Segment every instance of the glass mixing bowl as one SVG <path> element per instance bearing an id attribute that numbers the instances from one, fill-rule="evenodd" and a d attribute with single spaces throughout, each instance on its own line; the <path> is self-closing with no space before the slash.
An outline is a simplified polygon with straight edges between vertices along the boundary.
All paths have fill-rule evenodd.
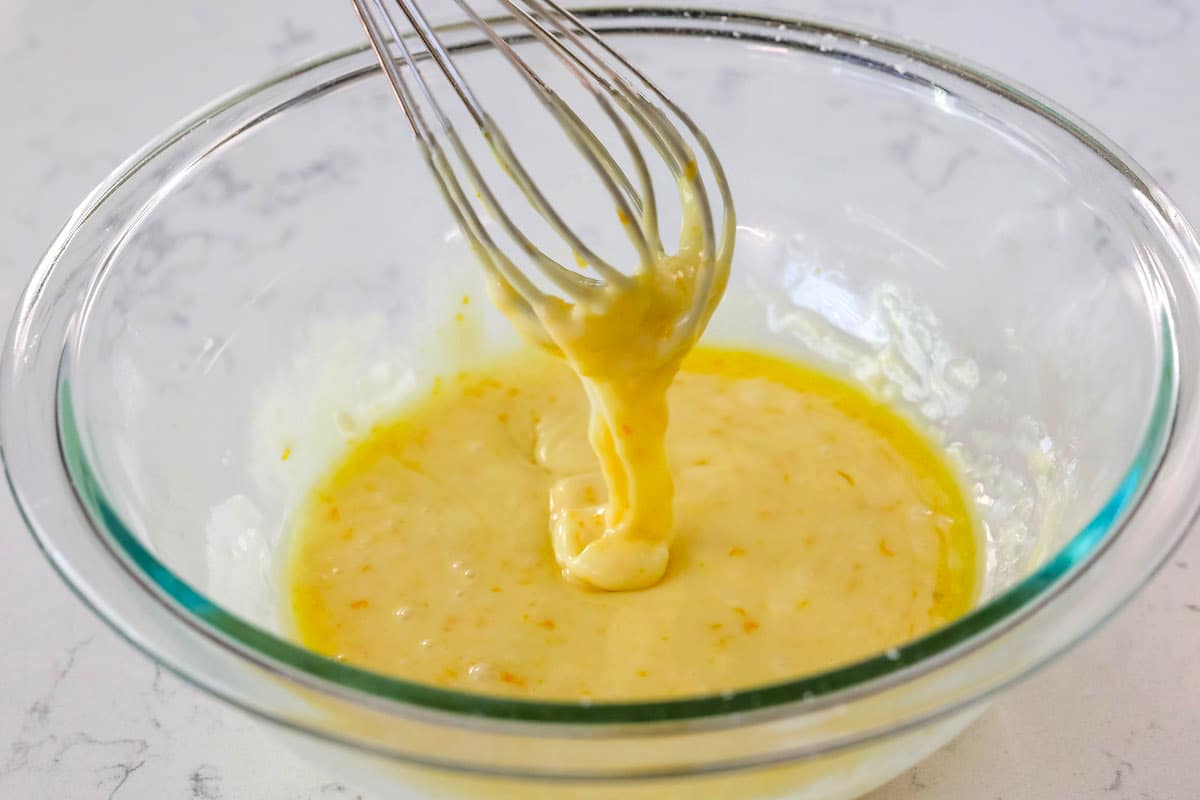
<path id="1" fill-rule="evenodd" d="M 708 338 L 749 342 L 837 368 L 897 404 L 955 454 L 987 530 L 986 584 L 977 610 L 934 633 L 873 658 L 785 683 L 701 698 L 620 704 L 542 703 L 483 697 L 408 683 L 321 657 L 290 641 L 279 618 L 277 573 L 289 509 L 330 452 L 449 363 L 436 334 L 463 294 L 480 296 L 480 272 L 430 185 L 403 119 L 368 52 L 340 52 L 229 96 L 171 130 L 126 163 L 80 206 L 35 272 L 7 341 L 0 406 L 5 464 L 17 501 L 46 556 L 87 603 L 133 644 L 201 688 L 265 720 L 358 786 L 407 784 L 475 796 L 644 796 L 845 798 L 861 794 L 923 757 L 961 729 L 993 694 L 1069 647 L 1119 608 L 1162 562 L 1196 515 L 1200 436 L 1197 412 L 1197 241 L 1161 189 L 1113 145 L 1049 103 L 983 71 L 910 44 L 817 24 L 739 12 L 638 8 L 584 14 L 694 115 L 724 158 L 739 209 L 739 242 L 732 283 Z M 451 26 L 445 33 L 486 98 L 500 58 L 472 28 Z M 512 342 L 507 326 L 480 300 L 470 355 Z M 535 63 L 545 56 L 509 24 L 500 27 Z M 561 186 L 586 182 L 563 165 Z"/>

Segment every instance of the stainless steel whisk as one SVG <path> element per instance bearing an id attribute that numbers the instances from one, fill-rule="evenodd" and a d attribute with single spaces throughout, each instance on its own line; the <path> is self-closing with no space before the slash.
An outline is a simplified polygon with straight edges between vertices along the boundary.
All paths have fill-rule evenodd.
<path id="1" fill-rule="evenodd" d="M 471 194 L 560 293 L 577 304 L 596 304 L 609 294 L 633 289 L 633 278 L 593 251 L 560 216 L 522 165 L 503 134 L 457 68 L 452 55 L 415 0 L 352 0 L 383 70 L 408 119 L 434 177 L 457 222 L 512 307 L 534 323 L 547 295 L 493 240 L 470 199 Z M 592 168 L 613 201 L 644 270 L 651 270 L 664 254 L 654 188 L 648 165 L 626 120 L 631 121 L 665 161 L 679 188 L 681 205 L 691 203 L 701 226 L 700 258 L 692 303 L 666 344 L 671 348 L 687 348 L 698 338 L 724 289 L 735 235 L 733 200 L 722 166 L 707 138 L 689 117 L 634 66 L 556 0 L 499 0 L 535 39 L 548 48 L 590 94 L 614 126 L 631 159 L 638 189 L 598 137 L 509 43 L 467 0 L 454 1 L 528 84 Z M 530 204 L 582 261 L 595 269 L 598 279 L 564 266 L 535 245 L 503 209 L 422 74 L 422 63 L 432 59 L 470 114 L 498 161 Z M 723 211 L 719 233 L 710 197 L 691 146 L 676 123 L 689 133 L 707 161 Z M 424 53 L 414 52 L 411 34 L 406 38 L 389 7 L 398 8 L 424 47 Z M 474 191 L 468 194 L 441 141 L 446 142 Z M 538 324 L 527 330 L 541 333 L 545 345 L 553 347 Z"/>

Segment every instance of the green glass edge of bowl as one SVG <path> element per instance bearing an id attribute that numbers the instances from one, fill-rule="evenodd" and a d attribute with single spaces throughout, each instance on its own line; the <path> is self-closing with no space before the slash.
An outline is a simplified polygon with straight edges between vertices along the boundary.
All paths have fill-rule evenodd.
<path id="1" fill-rule="evenodd" d="M 127 559 L 175 603 L 232 640 L 309 675 L 379 697 L 454 713 L 518 721 L 576 724 L 636 723 L 686 720 L 812 700 L 884 676 L 947 651 L 1031 605 L 1061 578 L 1094 557 L 1147 487 L 1172 426 L 1176 381 L 1174 347 L 1166 346 L 1150 423 L 1135 460 L 1106 503 L 1081 531 L 1032 575 L 946 626 L 896 648 L 890 657 L 882 654 L 846 666 L 791 681 L 720 695 L 636 703 L 575 703 L 514 700 L 447 690 L 394 678 L 329 659 L 250 624 L 216 604 L 171 571 L 138 540 L 107 501 L 86 458 L 72 408 L 69 381 L 61 379 L 58 412 L 62 454 L 75 489 L 93 523 L 110 536 Z M 1162 319 L 1164 340 L 1170 343 L 1170 322 Z"/>

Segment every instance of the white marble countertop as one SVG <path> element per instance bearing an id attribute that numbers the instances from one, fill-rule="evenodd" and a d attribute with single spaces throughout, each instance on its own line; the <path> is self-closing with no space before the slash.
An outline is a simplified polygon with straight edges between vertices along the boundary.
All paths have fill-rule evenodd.
<path id="1" fill-rule="evenodd" d="M 0 319 L 5 324 L 29 272 L 77 201 L 131 150 L 191 109 L 239 83 L 360 37 L 349 3 L 271 0 L 234 4 L 199 0 L 88 2 L 61 0 L 7 0 L 0 7 Z M 242 715 L 165 675 L 96 620 L 57 579 L 28 536 L 6 492 L 0 498 L 0 553 L 6 573 L 0 592 L 0 797 L 15 800 L 173 800 L 373 800 L 297 761 Z M 877 793 L 869 800 L 1193 800 L 1200 795 L 1200 540 L 1194 534 L 1131 605 L 1089 641 L 1006 696 L 957 742 Z M 1059 101 L 1103 130 L 1161 180 L 1193 223 L 1200 223 L 1200 111 L 1194 80 L 1200 75 L 1200 0 L 1023 0 L 999 4 L 952 0 L 756 0 L 755 7 L 862 24 L 940 46 L 1014 77 Z"/>

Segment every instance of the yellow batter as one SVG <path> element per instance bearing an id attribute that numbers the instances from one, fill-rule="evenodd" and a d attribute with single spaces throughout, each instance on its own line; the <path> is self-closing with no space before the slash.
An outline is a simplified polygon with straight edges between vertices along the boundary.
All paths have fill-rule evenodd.
<path id="1" fill-rule="evenodd" d="M 837 378 L 765 355 L 702 348 L 689 355 L 669 392 L 670 427 L 666 437 L 666 464 L 675 477 L 674 502 L 648 511 L 674 521 L 670 559 L 662 581 L 645 591 L 595 591 L 564 580 L 548 533 L 548 495 L 575 520 L 603 516 L 602 483 L 576 478 L 596 470 L 597 460 L 586 438 L 589 403 L 578 379 L 562 360 L 535 353 L 440 383 L 428 398 L 396 419 L 374 427 L 317 486 L 298 520 L 290 572 L 291 605 L 300 641 L 322 653 L 408 679 L 471 691 L 560 699 L 626 700 L 714 692 L 787 679 L 859 658 L 901 643 L 965 612 L 973 598 L 977 567 L 975 530 L 955 478 L 934 447 L 893 411 Z"/>

